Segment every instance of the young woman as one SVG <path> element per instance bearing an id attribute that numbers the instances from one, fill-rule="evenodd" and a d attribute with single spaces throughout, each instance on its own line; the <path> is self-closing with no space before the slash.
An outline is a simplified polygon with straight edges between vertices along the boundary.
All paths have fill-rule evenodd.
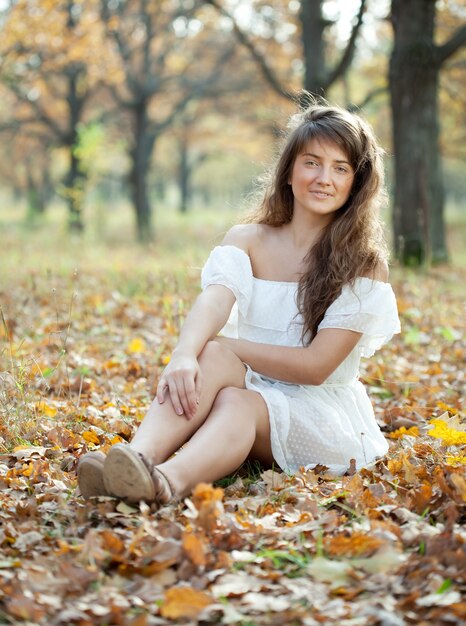
<path id="1" fill-rule="evenodd" d="M 372 406 L 358 376 L 360 357 L 368 357 L 400 329 L 395 298 L 388 281 L 387 258 L 378 211 L 383 189 L 382 155 L 370 128 L 360 117 L 335 107 L 314 105 L 292 118 L 289 133 L 259 207 L 248 223 L 233 227 L 212 252 L 202 272 L 202 291 L 187 317 L 171 359 L 160 378 L 156 398 L 130 444 L 116 444 L 107 455 L 92 451 L 81 458 L 78 469 L 79 487 L 84 497 L 108 494 L 133 502 L 144 500 L 161 505 L 188 494 L 198 482 L 216 480 L 236 470 L 249 457 L 278 466 L 290 473 L 319 464 L 343 474 L 353 458 L 359 469 L 387 452 L 386 442 L 375 421 Z"/>

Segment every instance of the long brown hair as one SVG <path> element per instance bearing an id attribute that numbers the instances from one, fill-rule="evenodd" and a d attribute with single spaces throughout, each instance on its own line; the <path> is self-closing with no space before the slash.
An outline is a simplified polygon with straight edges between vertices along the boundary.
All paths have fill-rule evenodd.
<path id="1" fill-rule="evenodd" d="M 345 204 L 335 212 L 333 220 L 325 227 L 307 254 L 305 260 L 306 268 L 300 279 L 298 289 L 298 307 L 304 321 L 303 341 L 310 342 L 317 332 L 318 326 L 331 303 L 339 296 L 344 285 L 351 284 L 357 277 L 371 274 L 379 263 L 388 256 L 379 215 L 380 202 L 384 195 L 384 176 L 381 149 L 378 145 L 371 127 L 359 116 L 335 106 L 313 104 L 291 118 L 282 150 L 265 186 L 261 203 L 248 221 L 280 227 L 292 220 L 294 196 L 289 182 L 295 161 L 310 140 L 317 138 L 334 143 L 345 153 L 355 173 L 351 193 Z"/>

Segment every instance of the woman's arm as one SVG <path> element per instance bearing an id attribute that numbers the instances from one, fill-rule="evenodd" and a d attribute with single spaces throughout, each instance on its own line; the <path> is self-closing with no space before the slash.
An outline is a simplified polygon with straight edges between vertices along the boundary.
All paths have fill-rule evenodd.
<path id="1" fill-rule="evenodd" d="M 176 413 L 180 415 L 185 414 L 187 418 L 192 417 L 196 410 L 202 382 L 197 358 L 209 340 L 215 337 L 227 321 L 236 298 L 232 291 L 223 285 L 211 284 L 197 298 L 183 325 L 177 345 L 172 355 L 170 362 L 164 371 L 157 387 L 157 398 L 160 403 L 164 401 L 167 388 Z M 233 245 L 241 249 L 248 254 L 249 245 L 256 229 L 256 225 L 236 225 L 227 232 L 221 245 Z"/>
<path id="2" fill-rule="evenodd" d="M 308 347 L 299 347 L 278 346 L 251 342 L 246 340 L 218 337 L 216 340 L 227 346 L 245 363 L 259 373 L 275 379 L 297 384 L 316 385 L 322 384 L 350 353 L 359 341 L 362 333 L 341 329 L 329 329 L 321 329 Z"/>
<path id="3" fill-rule="evenodd" d="M 174 408 L 177 414 L 192 417 L 196 410 L 202 382 L 197 358 L 209 339 L 214 338 L 225 324 L 231 311 L 235 298 L 231 290 L 221 285 L 210 285 L 199 295 L 184 322 L 178 341 L 171 358 L 160 379 L 157 388 L 157 398 L 160 403 L 164 402 L 167 388 Z"/>
<path id="4" fill-rule="evenodd" d="M 275 379 L 298 384 L 318 385 L 323 383 L 347 357 L 361 338 L 362 333 L 345 329 L 324 328 L 319 331 L 309 345 L 305 347 L 290 347 L 256 343 L 245 340 L 220 337 L 215 339 L 227 346 L 244 362 L 257 372 Z M 369 275 L 370 278 L 384 282 L 388 281 L 388 264 L 382 260 Z"/>

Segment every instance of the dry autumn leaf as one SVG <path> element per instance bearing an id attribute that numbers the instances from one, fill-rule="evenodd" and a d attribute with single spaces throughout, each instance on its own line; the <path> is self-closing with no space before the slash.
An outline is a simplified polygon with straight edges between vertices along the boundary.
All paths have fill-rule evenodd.
<path id="1" fill-rule="evenodd" d="M 213 603 L 214 599 L 207 593 L 185 586 L 181 587 L 175 587 L 166 591 L 163 603 L 160 608 L 160 614 L 164 617 L 169 619 L 192 618 L 196 618 L 203 609 Z"/>
<path id="2" fill-rule="evenodd" d="M 383 540 L 365 533 L 353 532 L 349 537 L 341 534 L 327 538 L 323 545 L 330 556 L 346 556 L 350 558 L 357 557 L 366 557 L 371 555 L 385 544 Z"/>
<path id="3" fill-rule="evenodd" d="M 99 268 L 70 277 L 35 273 L 24 280 L 19 275 L 2 290 L 1 299 L 12 334 L 15 365 L 0 351 L 0 457 L 0 613 L 6 622 L 90 626 L 112 624 L 139 626 L 166 623 L 281 624 L 314 622 L 331 626 L 376 621 L 436 624 L 455 624 L 464 621 L 464 603 L 456 600 L 465 587 L 463 522 L 466 509 L 466 460 L 463 371 L 466 350 L 459 338 L 463 324 L 458 286 L 466 283 L 466 272 L 438 269 L 413 280 L 406 274 L 393 285 L 403 304 L 402 325 L 410 334 L 397 337 L 364 366 L 364 382 L 370 389 L 376 415 L 390 446 L 388 454 L 373 465 L 346 476 L 333 475 L 322 467 L 289 476 L 279 470 L 246 465 L 222 485 L 199 485 L 192 496 L 162 509 L 146 504 L 129 505 L 107 496 L 84 501 L 77 491 L 76 469 L 81 454 L 97 448 L 105 454 L 113 443 L 130 439 L 153 398 L 149 383 L 158 377 L 173 348 L 180 323 L 179 300 L 184 297 L 186 310 L 197 295 L 198 272 L 183 273 L 175 280 L 140 269 L 138 261 L 116 279 Z M 144 338 L 145 350 L 132 352 L 127 349 L 135 338 Z M 70 319 L 69 301 L 79 290 Z"/>
<path id="4" fill-rule="evenodd" d="M 206 542 L 199 535 L 192 532 L 184 532 L 182 540 L 183 550 L 193 564 L 199 567 L 204 567 L 206 564 L 206 553 L 207 549 Z"/>

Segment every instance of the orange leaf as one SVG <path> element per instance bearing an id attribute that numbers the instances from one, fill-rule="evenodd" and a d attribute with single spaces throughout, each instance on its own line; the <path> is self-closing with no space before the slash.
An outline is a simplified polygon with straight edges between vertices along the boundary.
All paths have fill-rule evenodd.
<path id="1" fill-rule="evenodd" d="M 193 492 L 192 500 L 199 513 L 197 520 L 199 525 L 206 531 L 210 531 L 216 528 L 217 524 L 223 513 L 223 489 L 213 487 L 212 485 L 204 483 L 199 483 L 195 488 Z"/>
<path id="2" fill-rule="evenodd" d="M 213 603 L 214 599 L 204 592 L 196 590 L 190 587 L 177 587 L 166 590 L 165 594 L 165 598 L 163 603 L 160 608 L 161 616 L 169 619 L 188 618 L 196 618 L 199 613 L 207 606 Z"/>
<path id="3" fill-rule="evenodd" d="M 102 547 L 113 555 L 119 555 L 124 551 L 125 547 L 123 541 L 115 534 L 108 530 L 104 530 L 101 535 L 102 539 Z"/>
<path id="4" fill-rule="evenodd" d="M 221 501 L 223 497 L 223 489 L 214 487 L 210 484 L 206 483 L 198 483 L 193 492 L 192 500 L 197 509 L 200 509 L 203 505 L 211 503 L 213 501 Z"/>
<path id="5" fill-rule="evenodd" d="M 194 565 L 201 567 L 206 566 L 206 548 L 205 544 L 199 536 L 190 532 L 184 532 L 182 541 L 183 545 L 183 550 Z"/>
<path id="6" fill-rule="evenodd" d="M 364 557 L 372 554 L 383 545 L 383 541 L 373 536 L 358 532 L 353 532 L 351 536 L 339 535 L 330 538 L 325 541 L 325 547 L 332 556 Z"/>
<path id="7" fill-rule="evenodd" d="M 429 483 L 425 482 L 419 486 L 412 490 L 409 496 L 410 509 L 421 515 L 429 505 L 431 499 L 433 494 L 432 487 Z"/>

